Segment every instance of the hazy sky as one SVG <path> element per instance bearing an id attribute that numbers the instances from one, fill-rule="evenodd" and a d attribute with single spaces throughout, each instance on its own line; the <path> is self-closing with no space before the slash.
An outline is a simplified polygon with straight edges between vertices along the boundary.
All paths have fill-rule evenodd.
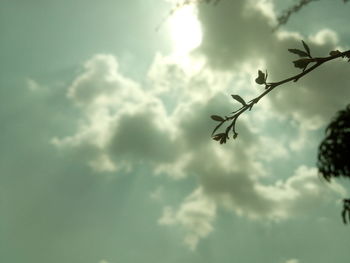
<path id="1" fill-rule="evenodd" d="M 0 115 L 1 121 L 0 152 L 0 262 L 12 263 L 233 263 L 310 263 L 349 262 L 350 228 L 340 222 L 341 199 L 349 195 L 350 184 L 345 180 L 328 184 L 319 178 L 315 167 L 317 148 L 327 123 L 335 113 L 349 103 L 349 66 L 340 60 L 329 63 L 298 82 L 279 87 L 239 120 L 237 125 L 238 139 L 221 146 L 209 136 L 215 124 L 208 116 L 214 114 L 225 115 L 240 105 L 230 99 L 230 94 L 240 94 L 249 101 L 264 89 L 254 83 L 258 70 L 268 70 L 271 81 L 280 80 L 298 72 L 291 62 L 297 58 L 286 49 L 301 48 L 301 39 L 307 42 L 315 56 L 325 56 L 333 49 L 349 49 L 350 35 L 348 31 L 350 6 L 339 0 L 322 0 L 312 3 L 290 19 L 289 24 L 272 33 L 277 13 L 297 1 L 257 0 L 223 0 L 216 6 L 204 4 L 184 7 L 165 20 L 174 3 L 161 0 L 26 0 L 0 0 Z"/>

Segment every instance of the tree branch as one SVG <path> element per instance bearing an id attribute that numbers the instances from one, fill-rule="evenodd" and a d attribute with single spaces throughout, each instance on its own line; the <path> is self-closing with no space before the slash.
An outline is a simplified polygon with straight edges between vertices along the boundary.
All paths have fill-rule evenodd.
<path id="1" fill-rule="evenodd" d="M 214 129 L 212 134 L 212 138 L 220 142 L 220 144 L 225 143 L 229 136 L 231 130 L 233 134 L 233 139 L 235 139 L 238 135 L 235 128 L 236 122 L 239 116 L 244 112 L 253 108 L 253 106 L 259 102 L 259 100 L 265 96 L 277 87 L 284 84 L 292 81 L 295 82 L 320 66 L 325 63 L 332 60 L 339 58 L 347 58 L 350 63 L 350 50 L 342 52 L 338 51 L 332 51 L 329 56 L 325 57 L 311 57 L 309 47 L 303 42 L 304 47 L 306 50 L 305 56 L 308 56 L 308 58 L 302 58 L 293 62 L 296 68 L 302 68 L 302 72 L 283 80 L 276 82 L 266 82 L 267 76 L 267 71 L 265 75 L 259 69 L 259 75 L 256 81 L 259 84 L 264 84 L 266 90 L 258 96 L 247 103 L 238 95 L 232 95 L 233 98 L 242 104 L 241 108 L 231 113 L 233 115 L 223 117 L 216 115 L 212 115 L 211 118 L 216 121 L 220 122 Z M 214 134 L 224 123 L 229 123 L 225 130 L 225 132 Z M 307 66 L 313 63 L 315 64 L 309 67 Z M 289 50 L 290 52 L 295 53 L 293 50 Z"/>

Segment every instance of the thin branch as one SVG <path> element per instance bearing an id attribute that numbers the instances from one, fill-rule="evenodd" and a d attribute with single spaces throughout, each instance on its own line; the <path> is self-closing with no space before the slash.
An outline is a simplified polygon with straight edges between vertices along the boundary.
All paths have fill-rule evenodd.
<path id="1" fill-rule="evenodd" d="M 277 21 L 278 23 L 277 28 L 282 25 L 287 23 L 291 15 L 298 12 L 299 11 L 304 7 L 311 2 L 315 1 L 319 1 L 317 0 L 298 0 L 300 1 L 296 4 L 283 11 L 281 15 L 277 17 Z"/>
<path id="2" fill-rule="evenodd" d="M 277 25 L 275 28 L 275 30 L 281 26 L 287 23 L 292 15 L 295 13 L 299 12 L 301 9 L 310 3 L 319 0 L 299 0 L 299 2 L 285 10 L 277 17 Z M 350 0 L 343 0 L 344 3 L 348 2 Z"/>
<path id="3" fill-rule="evenodd" d="M 229 133 L 232 129 L 234 140 L 238 135 L 235 129 L 235 125 L 238 118 L 241 114 L 248 110 L 251 110 L 255 104 L 257 104 L 261 98 L 265 96 L 277 87 L 283 84 L 290 82 L 295 82 L 320 66 L 325 63 L 332 60 L 339 58 L 348 58 L 350 62 L 350 50 L 348 50 L 344 52 L 336 51 L 332 51 L 329 56 L 326 57 L 304 58 L 294 61 L 295 66 L 303 69 L 304 70 L 300 73 L 285 79 L 277 82 L 272 82 L 266 83 L 267 73 L 266 76 L 260 70 L 258 75 L 263 74 L 264 79 L 264 83 L 260 83 L 265 85 L 265 91 L 255 98 L 251 100 L 247 103 L 242 103 L 242 107 L 236 111 L 232 112 L 232 116 L 225 116 L 216 127 L 213 132 L 213 134 L 217 130 L 226 122 L 230 123 L 227 127 L 224 133 L 215 134 L 217 135 L 212 134 L 212 138 L 222 143 L 226 143 L 226 140 L 229 139 Z M 301 62 L 304 67 L 300 67 L 300 64 L 297 64 L 297 62 Z M 217 116 L 213 114 L 212 119 L 217 118 Z M 311 63 L 315 63 L 308 68 L 307 67 Z M 238 96 L 237 94 L 233 96 Z M 244 100 L 240 98 L 240 100 Z"/>

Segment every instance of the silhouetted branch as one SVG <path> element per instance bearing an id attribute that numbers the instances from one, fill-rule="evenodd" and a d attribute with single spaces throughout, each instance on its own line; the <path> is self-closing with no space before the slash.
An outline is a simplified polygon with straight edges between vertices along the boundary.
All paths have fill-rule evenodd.
<path id="1" fill-rule="evenodd" d="M 268 74 L 258 70 L 258 76 L 255 80 L 257 84 L 261 85 L 265 85 L 265 91 L 261 94 L 255 98 L 251 100 L 246 103 L 245 100 L 238 95 L 231 95 L 233 98 L 235 100 L 242 104 L 242 107 L 235 111 L 230 113 L 232 114 L 224 117 L 212 114 L 211 118 L 215 121 L 220 122 L 214 129 L 212 133 L 212 138 L 215 140 L 220 142 L 220 144 L 226 143 L 227 139 L 229 139 L 229 134 L 232 130 L 234 140 L 238 135 L 236 128 L 236 122 L 239 116 L 244 112 L 253 108 L 253 106 L 259 102 L 259 100 L 269 93 L 277 87 L 281 85 L 292 81 L 295 82 L 320 66 L 325 63 L 332 60 L 339 58 L 348 58 L 348 61 L 350 61 L 350 50 L 343 52 L 338 51 L 340 50 L 331 51 L 328 57 L 312 57 L 311 54 L 310 49 L 306 43 L 302 41 L 305 50 L 293 49 L 289 49 L 289 52 L 299 55 L 300 59 L 293 61 L 295 67 L 302 69 L 302 72 L 298 74 L 283 80 L 276 82 L 267 82 Z M 213 134 L 225 123 L 229 123 L 224 132 Z"/>
<path id="2" fill-rule="evenodd" d="M 299 0 L 299 2 L 285 10 L 277 17 L 277 21 L 278 23 L 275 29 L 276 29 L 282 25 L 286 24 L 289 20 L 292 14 L 299 12 L 301 9 L 307 5 L 312 2 L 319 1 L 317 0 Z M 344 3 L 348 2 L 350 0 L 343 0 Z"/>
<path id="3" fill-rule="evenodd" d="M 283 11 L 281 15 L 277 17 L 277 21 L 278 23 L 277 28 L 282 25 L 287 23 L 291 15 L 298 12 L 299 11 L 304 7 L 311 2 L 317 1 L 319 0 L 298 0 L 300 1 L 296 4 Z"/>

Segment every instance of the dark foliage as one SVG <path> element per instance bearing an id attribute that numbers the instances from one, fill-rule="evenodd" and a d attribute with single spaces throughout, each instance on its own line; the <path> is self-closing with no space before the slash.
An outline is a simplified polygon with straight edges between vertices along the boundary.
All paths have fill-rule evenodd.
<path id="1" fill-rule="evenodd" d="M 346 224 L 348 223 L 348 221 L 349 219 L 349 223 L 350 223 L 350 199 L 343 199 L 343 209 L 341 215 L 342 215 L 343 223 Z M 348 216 L 348 220 L 347 219 L 346 216 Z"/>
<path id="2" fill-rule="evenodd" d="M 326 136 L 322 142 L 319 147 L 318 156 L 318 164 L 317 162 L 318 169 L 321 175 L 328 181 L 333 177 L 338 177 L 342 176 L 345 177 L 350 178 L 350 104 L 345 109 L 338 112 L 336 116 L 331 122 L 328 126 L 326 130 Z"/>

